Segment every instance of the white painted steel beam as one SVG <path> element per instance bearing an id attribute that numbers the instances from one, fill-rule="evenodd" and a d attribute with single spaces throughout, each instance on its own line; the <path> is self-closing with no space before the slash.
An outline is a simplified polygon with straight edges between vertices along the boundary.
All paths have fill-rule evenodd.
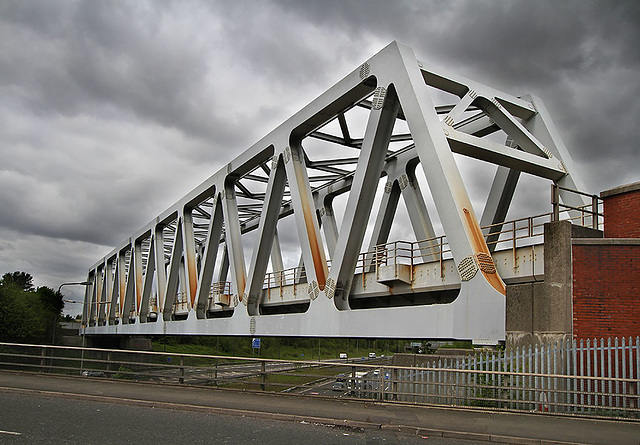
<path id="1" fill-rule="evenodd" d="M 465 78 L 428 69 L 406 46 L 393 42 L 230 162 L 91 267 L 83 314 L 88 334 L 160 334 L 399 337 L 471 339 L 478 343 L 496 343 L 504 338 L 505 287 L 500 270 L 510 278 L 511 271 L 495 264 L 491 254 L 506 264 L 508 258 L 486 245 L 498 235 L 481 231 L 454 153 L 499 166 L 481 220 L 499 227 L 507 215 L 521 171 L 570 188 L 583 190 L 567 149 L 541 100 L 529 96 L 517 97 Z M 406 243 L 383 247 L 396 222 L 396 208 L 402 195 L 416 240 L 407 256 L 392 265 L 386 256 Z M 278 238 L 278 221 L 293 214 L 303 266 L 286 272 Z M 432 198 L 443 233 L 437 234 L 426 205 L 427 194 Z M 385 263 L 367 263 L 361 252 L 368 249 L 384 252 Z M 379 208 L 373 208 L 380 179 L 386 175 L 388 187 Z M 433 88 L 460 98 L 453 103 L 434 103 Z M 370 246 L 362 246 L 368 223 L 373 225 Z M 414 172 L 420 165 L 428 186 L 421 186 Z M 563 192 L 562 198 L 571 205 L 585 204 Z M 499 144 L 495 134 L 502 133 L 511 143 Z M 245 264 L 245 251 L 251 252 L 249 265 Z"/>

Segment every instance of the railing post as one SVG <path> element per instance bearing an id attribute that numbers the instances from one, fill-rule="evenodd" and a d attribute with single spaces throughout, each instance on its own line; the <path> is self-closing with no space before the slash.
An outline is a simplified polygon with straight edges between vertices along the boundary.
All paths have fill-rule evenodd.
<path id="1" fill-rule="evenodd" d="M 598 198 L 596 195 L 592 195 L 592 228 L 593 228 L 597 230 L 599 228 L 598 207 Z"/>
<path id="2" fill-rule="evenodd" d="M 413 241 L 410 245 L 410 250 L 411 260 L 410 258 L 411 266 L 410 270 L 411 276 L 411 280 L 413 284 L 414 274 L 413 275 L 414 267 L 414 247 L 415 243 Z"/>
<path id="3" fill-rule="evenodd" d="M 395 401 L 399 400 L 398 399 L 398 370 L 394 367 L 391 371 L 391 393 L 392 391 L 391 399 Z"/>
<path id="4" fill-rule="evenodd" d="M 110 350 L 107 355 L 107 364 L 106 369 L 108 374 L 111 370 L 112 358 L 112 353 Z"/>
<path id="5" fill-rule="evenodd" d="M 180 372 L 179 383 L 182 384 L 184 383 L 184 374 L 185 376 L 184 367 L 184 357 L 182 356 L 180 356 Z"/>
<path id="6" fill-rule="evenodd" d="M 46 348 L 43 346 L 41 349 L 40 369 L 41 374 L 42 373 L 46 372 L 44 371 L 45 367 L 46 363 L 45 364 L 46 356 Z"/>
<path id="7" fill-rule="evenodd" d="M 296 288 L 296 278 L 298 275 L 298 267 L 295 267 L 292 272 L 293 276 L 292 277 L 292 288 L 294 296 L 294 298 L 297 297 Z"/>
<path id="8" fill-rule="evenodd" d="M 357 367 L 353 366 L 351 368 L 351 381 L 350 383 L 351 395 L 355 395 L 356 383 L 356 368 Z"/>
<path id="9" fill-rule="evenodd" d="M 514 272 L 517 268 L 517 254 L 516 250 L 517 248 L 516 244 L 517 236 L 516 221 L 512 221 L 512 250 L 513 262 L 513 266 Z"/>
<path id="10" fill-rule="evenodd" d="M 444 237 L 442 236 L 440 237 L 439 238 L 439 261 L 440 275 L 441 279 L 444 278 L 443 263 L 443 259 L 444 241 Z"/>
<path id="11" fill-rule="evenodd" d="M 551 196 L 552 204 L 552 221 L 559 221 L 559 189 L 557 184 L 553 183 L 552 186 L 552 198 Z"/>
<path id="12" fill-rule="evenodd" d="M 84 330 L 85 330 L 85 326 L 82 326 L 83 331 L 82 336 L 82 347 L 81 351 L 80 370 L 80 374 L 81 376 L 84 370 L 84 357 L 85 353 L 86 337 Z"/>

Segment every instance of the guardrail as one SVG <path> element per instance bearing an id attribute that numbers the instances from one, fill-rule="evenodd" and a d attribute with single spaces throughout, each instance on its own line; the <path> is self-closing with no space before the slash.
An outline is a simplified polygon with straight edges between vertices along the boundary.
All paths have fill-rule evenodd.
<path id="1" fill-rule="evenodd" d="M 596 196 L 552 184 L 552 212 L 507 221 L 482 227 L 490 252 L 511 249 L 516 265 L 517 248 L 543 243 L 544 223 L 562 220 L 566 220 L 578 225 L 599 229 L 603 226 L 602 200 Z M 405 264 L 411 267 L 422 263 L 439 262 L 441 274 L 443 277 L 443 261 L 453 258 L 445 235 L 418 241 L 395 241 L 377 245 L 373 250 L 360 253 L 357 262 L 355 273 L 365 279 L 365 274 L 374 271 L 380 266 Z M 267 299 L 272 297 L 271 290 L 279 288 L 281 295 L 283 286 L 295 285 L 305 281 L 304 268 L 296 267 L 266 274 L 263 288 L 267 290 Z M 576 207 L 560 203 L 560 190 L 590 198 L 591 203 L 583 206 Z"/>
<path id="2" fill-rule="evenodd" d="M 424 367 L 393 366 L 379 359 L 316 361 L 292 361 L 269 359 L 69 347 L 7 343 L 0 343 L 0 369 L 81 376 L 92 378 L 132 380 L 154 384 L 173 384 L 312 394 L 419 404 L 476 407 L 518 411 L 635 419 L 640 416 L 639 381 L 637 372 L 603 375 L 594 372 L 593 357 L 607 354 L 580 346 L 564 358 L 574 356 L 574 362 L 559 359 L 557 353 L 535 354 L 521 360 L 498 351 L 493 356 L 474 354 L 466 359 L 448 359 L 435 361 Z M 611 349 L 616 357 L 625 357 L 630 369 L 640 369 L 640 340 L 636 339 L 635 345 L 628 343 L 622 349 Z M 572 368 L 571 362 L 580 364 L 580 368 Z"/>
<path id="3" fill-rule="evenodd" d="M 600 229 L 603 225 L 602 200 L 597 196 L 563 187 L 553 184 L 551 198 L 552 212 L 507 221 L 482 227 L 490 252 L 510 249 L 513 254 L 513 264 L 516 264 L 517 248 L 543 243 L 544 223 L 562 220 L 567 220 L 575 224 Z M 412 271 L 415 265 L 439 261 L 441 278 L 444 276 L 443 262 L 453 257 L 445 235 L 413 242 L 400 240 L 378 245 L 371 251 L 359 253 L 355 273 L 361 275 L 363 282 L 366 274 L 381 266 L 402 264 L 410 266 Z M 306 282 L 305 268 L 300 266 L 266 273 L 263 285 L 267 300 L 283 297 L 284 287 L 293 286 L 295 295 L 295 286 Z M 230 305 L 231 282 L 213 282 L 209 296 L 208 309 L 213 308 L 215 304 Z M 190 306 L 187 296 L 184 292 L 177 292 L 173 312 L 175 316 L 186 316 Z M 571 206 L 560 202 L 560 191 L 589 198 L 591 202 L 583 206 Z M 99 301 L 96 312 L 102 311 L 102 305 L 108 307 L 109 301 Z M 157 317 L 157 306 L 150 312 Z M 116 319 L 120 319 L 119 308 L 116 308 Z M 136 315 L 132 311 L 131 318 Z M 328 260 L 329 267 L 332 262 Z"/>
<path id="4" fill-rule="evenodd" d="M 567 219 L 574 221 L 579 220 L 581 226 L 588 226 L 598 230 L 601 227 L 604 214 L 602 210 L 603 202 L 598 196 L 559 186 L 555 182 L 552 186 L 552 195 L 551 199 L 552 207 L 552 221 L 560 221 L 560 212 L 571 212 L 571 216 Z M 576 207 L 561 203 L 560 200 L 560 191 L 565 191 L 569 193 L 589 198 L 591 202 L 585 205 Z"/>

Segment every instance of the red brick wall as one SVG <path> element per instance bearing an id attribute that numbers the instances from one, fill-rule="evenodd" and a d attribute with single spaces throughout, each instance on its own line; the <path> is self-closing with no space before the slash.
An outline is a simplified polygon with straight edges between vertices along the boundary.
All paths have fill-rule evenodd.
<path id="1" fill-rule="evenodd" d="M 640 238 L 640 190 L 604 197 L 604 212 L 605 216 L 604 223 L 604 238 Z"/>
<path id="2" fill-rule="evenodd" d="M 640 332 L 640 245 L 586 245 L 576 244 L 572 246 L 573 256 L 573 338 L 594 338 L 639 336 Z M 605 218 L 611 217 L 607 213 Z"/>

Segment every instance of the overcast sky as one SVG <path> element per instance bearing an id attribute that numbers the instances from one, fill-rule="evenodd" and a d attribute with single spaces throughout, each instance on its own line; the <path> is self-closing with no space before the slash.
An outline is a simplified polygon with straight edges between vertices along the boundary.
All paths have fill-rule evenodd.
<path id="1" fill-rule="evenodd" d="M 640 179 L 640 148 L 636 135 L 640 114 L 640 1 L 496 1 L 364 1 L 264 1 L 122 1 L 0 0 L 0 274 L 17 270 L 33 274 L 36 284 L 55 288 L 64 281 L 85 280 L 88 268 L 115 246 L 394 39 L 412 47 L 420 60 L 517 95 L 530 93 L 543 98 L 591 194 Z M 64 294 L 80 300 L 81 289 L 68 287 Z"/>

